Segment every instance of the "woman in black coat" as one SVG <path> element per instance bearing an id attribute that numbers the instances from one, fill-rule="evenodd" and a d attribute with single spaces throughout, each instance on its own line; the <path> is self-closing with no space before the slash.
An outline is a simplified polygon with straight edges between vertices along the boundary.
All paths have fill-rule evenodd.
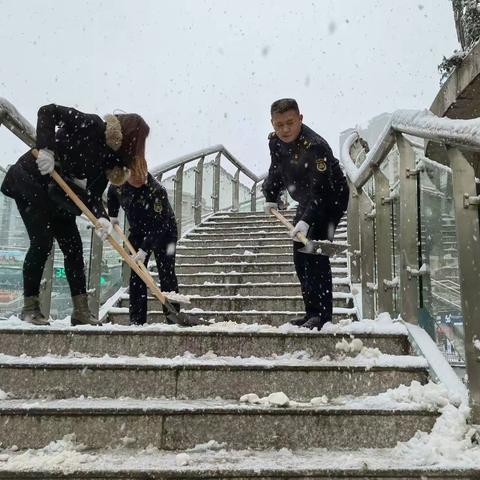
<path id="1" fill-rule="evenodd" d="M 26 153 L 9 169 L 1 187 L 2 192 L 15 200 L 30 239 L 30 246 L 23 265 L 24 295 L 24 305 L 21 316 L 24 321 L 37 325 L 46 325 L 48 321 L 40 310 L 38 295 L 42 274 L 55 237 L 65 257 L 65 270 L 73 301 L 72 324 L 98 324 L 97 318 L 89 312 L 81 239 L 74 216 L 82 214 L 49 175 L 55 169 L 72 186 L 99 221 L 96 232 L 104 241 L 113 228 L 102 203 L 102 195 L 109 181 L 117 185 L 124 184 L 130 173 L 130 169 L 145 162 L 145 141 L 150 129 L 141 116 L 134 114 L 108 115 L 103 119 L 94 114 L 85 114 L 73 108 L 51 104 L 41 107 L 38 112 L 36 149 L 39 157 L 34 157 L 30 150 Z"/>

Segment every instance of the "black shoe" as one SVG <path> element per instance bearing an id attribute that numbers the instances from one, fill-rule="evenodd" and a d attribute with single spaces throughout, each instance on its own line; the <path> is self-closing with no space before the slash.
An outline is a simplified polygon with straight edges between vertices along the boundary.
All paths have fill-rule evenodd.
<path id="1" fill-rule="evenodd" d="M 316 316 L 309 318 L 306 322 L 301 325 L 303 328 L 307 328 L 311 330 L 315 330 L 316 328 L 319 332 L 320 331 L 326 322 L 321 320 L 319 316 Z"/>
<path id="2" fill-rule="evenodd" d="M 288 323 L 294 326 L 302 327 L 308 320 L 308 318 L 304 317 L 297 317 L 288 322 Z"/>

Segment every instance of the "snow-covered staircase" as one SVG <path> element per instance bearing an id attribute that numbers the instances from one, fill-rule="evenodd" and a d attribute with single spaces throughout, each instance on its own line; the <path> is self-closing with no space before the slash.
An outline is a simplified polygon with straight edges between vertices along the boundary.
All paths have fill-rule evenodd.
<path id="1" fill-rule="evenodd" d="M 128 328 L 127 298 L 121 298 L 119 308 L 113 308 L 108 319 L 114 323 L 99 327 L 70 328 L 60 321 L 49 327 L 33 327 L 11 320 L 0 327 L 0 403 L 0 478 L 193 478 L 197 479 L 350 478 L 427 478 L 428 470 L 407 470 L 404 464 L 383 473 L 380 467 L 369 470 L 364 461 L 377 454 L 379 465 L 389 465 L 389 449 L 413 437 L 418 430 L 431 431 L 439 411 L 420 405 L 408 405 L 394 401 L 394 395 L 382 397 L 381 393 L 415 381 L 422 384 L 429 380 L 425 359 L 411 355 L 405 327 L 388 321 L 355 322 L 346 255 L 332 259 L 335 289 L 335 323 L 320 333 L 289 326 L 277 327 L 302 312 L 303 305 L 292 262 L 291 243 L 282 226 L 262 214 L 224 213 L 214 215 L 179 242 L 177 270 L 182 293 L 192 296 L 192 314 L 218 322 L 210 326 L 187 328 L 165 325 L 157 301 L 150 299 L 149 326 Z M 337 240 L 346 240 L 344 222 L 337 231 Z M 350 461 L 349 477 L 342 469 Z"/>

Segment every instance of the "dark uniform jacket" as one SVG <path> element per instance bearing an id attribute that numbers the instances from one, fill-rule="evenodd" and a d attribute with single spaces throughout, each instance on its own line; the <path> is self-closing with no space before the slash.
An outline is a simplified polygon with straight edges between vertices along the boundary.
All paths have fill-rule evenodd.
<path id="1" fill-rule="evenodd" d="M 96 217 L 107 217 L 102 201 L 102 195 L 108 183 L 105 171 L 117 165 L 125 165 L 124 160 L 106 144 L 105 134 L 106 124 L 98 115 L 83 113 L 73 108 L 50 104 L 40 108 L 38 114 L 36 149 L 46 148 L 54 152 L 56 169 L 65 180 L 75 179 L 84 180 L 86 189 L 73 188 Z M 29 151 L 20 158 L 17 163 L 10 167 L 0 190 L 7 196 L 33 202 L 46 197 L 39 189 L 49 190 L 49 197 L 70 211 L 80 215 L 80 211 L 67 198 L 49 175 L 41 176 L 32 153 Z"/>
<path id="2" fill-rule="evenodd" d="M 146 252 L 150 251 L 161 242 L 172 242 L 177 240 L 177 228 L 174 213 L 168 199 L 167 191 L 152 175 L 148 174 L 147 183 L 139 188 L 134 187 L 127 182 L 120 187 L 111 185 L 108 190 L 108 212 L 111 217 L 117 217 L 120 206 L 124 209 L 130 226 L 131 235 L 139 247 Z"/>
<path id="3" fill-rule="evenodd" d="M 267 202 L 276 202 L 281 191 L 286 189 L 294 200 L 298 202 L 297 214 L 295 221 L 303 220 L 311 226 L 313 234 L 312 238 L 326 238 L 328 224 L 332 223 L 337 226 L 347 207 L 349 191 L 346 179 L 337 160 L 328 144 L 325 140 L 306 125 L 302 125 L 299 137 L 294 142 L 288 143 L 282 142 L 273 131 L 269 136 L 269 146 L 271 157 L 271 163 L 267 177 L 264 182 L 262 188 Z"/>

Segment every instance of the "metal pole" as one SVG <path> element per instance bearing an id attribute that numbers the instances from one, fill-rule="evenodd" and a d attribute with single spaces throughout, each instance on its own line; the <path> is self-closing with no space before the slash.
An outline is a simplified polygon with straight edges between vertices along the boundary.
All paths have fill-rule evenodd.
<path id="1" fill-rule="evenodd" d="M 456 232 L 458 251 L 460 285 L 464 331 L 466 368 L 468 376 L 469 395 L 472 419 L 473 424 L 480 424 L 480 364 L 479 360 L 480 352 L 473 342 L 480 341 L 480 303 L 478 299 L 478 287 L 480 280 L 480 236 L 478 216 L 478 205 L 479 199 L 476 195 L 475 175 L 474 170 L 463 154 L 456 148 L 448 149 L 448 154 L 452 171 L 454 204 L 455 208 Z"/>
<path id="2" fill-rule="evenodd" d="M 415 154 L 411 145 L 405 140 L 401 134 L 397 134 L 397 144 L 400 155 L 400 166 L 399 170 L 400 184 L 400 229 L 399 233 L 400 255 L 400 313 L 403 320 L 417 325 L 418 301 L 418 279 L 414 272 L 418 271 L 417 222 L 417 172 L 415 168 Z"/>
<path id="3" fill-rule="evenodd" d="M 88 274 L 88 300 L 90 311 L 95 314 L 95 317 L 98 318 L 100 303 L 100 299 L 101 287 L 100 282 L 102 267 L 103 245 L 103 241 L 95 233 L 92 227 L 91 236 L 90 252 Z"/>
<path id="4" fill-rule="evenodd" d="M 239 183 L 240 169 L 237 169 L 237 170 L 233 179 L 232 180 L 232 211 L 237 212 L 239 211 L 239 200 L 240 194 Z"/>
<path id="5" fill-rule="evenodd" d="M 257 182 L 254 182 L 254 183 L 252 186 L 250 194 L 251 198 L 251 212 L 256 212 L 256 204 L 257 186 Z"/>
<path id="6" fill-rule="evenodd" d="M 182 214 L 182 209 L 183 187 L 183 177 L 184 165 L 181 165 L 178 169 L 175 176 L 174 183 L 174 207 L 176 220 L 177 224 L 178 236 L 179 238 L 181 236 Z"/>
<path id="7" fill-rule="evenodd" d="M 205 157 L 201 157 L 201 158 L 194 169 L 195 175 L 195 183 L 194 206 L 193 204 L 194 212 L 194 221 L 195 225 L 201 224 L 202 214 L 202 205 L 203 183 L 203 166 Z"/>
<path id="8" fill-rule="evenodd" d="M 347 237 L 349 246 L 350 274 L 352 283 L 360 283 L 361 275 L 360 239 L 359 234 L 360 229 L 359 222 L 359 195 L 357 190 L 351 182 L 349 182 L 350 196 L 347 211 Z"/>
<path id="9" fill-rule="evenodd" d="M 390 191 L 389 182 L 386 176 L 378 169 L 374 174 L 375 182 L 375 204 L 376 214 L 375 233 L 376 237 L 375 239 L 377 266 L 378 308 L 378 313 L 385 312 L 393 313 L 394 308 L 393 303 L 393 296 L 391 287 L 387 286 L 384 281 L 392 281 L 392 259 L 391 236 L 391 205 L 388 200 Z"/>
<path id="10" fill-rule="evenodd" d="M 40 286 L 39 297 L 40 307 L 42 312 L 48 319 L 50 315 L 51 305 L 51 299 L 53 284 L 54 268 L 55 246 L 55 241 L 45 264 L 42 276 L 42 280 Z"/>
<path id="11" fill-rule="evenodd" d="M 220 169 L 221 151 L 216 156 L 216 157 L 213 163 L 213 191 L 212 195 L 213 203 L 213 211 L 216 212 L 220 209 Z"/>
<path id="12" fill-rule="evenodd" d="M 374 273 L 375 259 L 374 242 L 375 238 L 374 231 L 374 204 L 366 192 L 362 189 L 359 195 L 360 236 L 362 253 L 361 272 L 362 296 L 362 318 L 369 319 L 373 319 L 375 315 L 375 282 Z"/>

